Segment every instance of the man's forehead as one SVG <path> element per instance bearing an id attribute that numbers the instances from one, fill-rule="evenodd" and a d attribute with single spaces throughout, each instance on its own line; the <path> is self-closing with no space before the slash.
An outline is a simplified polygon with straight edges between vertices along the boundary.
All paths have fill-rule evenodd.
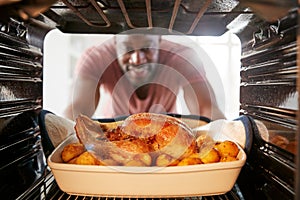
<path id="1" fill-rule="evenodd" d="M 142 44 L 149 43 L 147 44 L 156 43 L 158 42 L 160 37 L 159 35 L 155 35 L 137 34 L 131 34 L 129 35 L 117 35 L 116 37 L 116 41 L 119 43 L 127 44 L 127 45 Z"/>

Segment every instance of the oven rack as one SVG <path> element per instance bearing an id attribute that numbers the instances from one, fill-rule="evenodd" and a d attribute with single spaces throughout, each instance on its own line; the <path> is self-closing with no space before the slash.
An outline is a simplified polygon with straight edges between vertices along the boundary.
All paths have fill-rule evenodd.
<path id="1" fill-rule="evenodd" d="M 100 197 L 82 196 L 70 195 L 62 191 L 57 188 L 56 193 L 51 196 L 51 198 L 47 196 L 46 200 L 47 199 L 51 199 L 68 200 L 237 200 L 241 199 L 234 192 L 230 192 L 226 194 L 222 195 L 210 196 L 199 196 L 191 197 L 171 198 L 132 198 L 108 197 Z"/>

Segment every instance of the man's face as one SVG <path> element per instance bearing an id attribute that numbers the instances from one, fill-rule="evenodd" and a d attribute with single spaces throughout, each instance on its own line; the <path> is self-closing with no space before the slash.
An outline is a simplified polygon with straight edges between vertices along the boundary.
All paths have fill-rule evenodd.
<path id="1" fill-rule="evenodd" d="M 160 36 L 156 35 L 143 35 L 138 34 L 134 35 L 116 35 L 116 48 L 118 59 L 118 63 L 128 79 L 132 84 L 136 86 L 140 86 L 152 80 L 155 74 L 156 69 L 159 56 L 159 50 Z"/>

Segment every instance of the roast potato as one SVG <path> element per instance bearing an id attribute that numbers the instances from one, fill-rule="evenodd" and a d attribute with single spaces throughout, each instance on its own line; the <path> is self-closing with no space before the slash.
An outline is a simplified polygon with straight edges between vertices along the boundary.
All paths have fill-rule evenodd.
<path id="1" fill-rule="evenodd" d="M 85 152 L 85 148 L 83 144 L 79 143 L 73 143 L 66 145 L 63 150 L 61 154 L 62 159 L 64 162 L 68 162 L 74 158 Z"/>
<path id="2" fill-rule="evenodd" d="M 239 160 L 235 157 L 229 156 L 224 156 L 226 157 L 221 157 L 220 160 L 220 162 L 229 162 Z"/>
<path id="3" fill-rule="evenodd" d="M 177 165 L 178 166 L 185 166 L 190 165 L 203 164 L 202 159 L 201 161 L 199 154 L 197 153 L 195 153 L 193 154 L 188 157 L 182 159 Z"/>
<path id="4" fill-rule="evenodd" d="M 214 163 L 219 162 L 220 158 L 220 156 L 217 150 L 213 148 L 211 149 L 206 153 L 200 155 L 202 156 L 200 157 L 201 161 L 205 164 L 210 163 Z"/>
<path id="5" fill-rule="evenodd" d="M 158 156 L 157 156 L 155 165 L 158 166 L 162 167 L 169 166 L 173 166 L 177 165 L 178 161 L 174 158 L 171 156 L 167 154 L 163 154 L 165 153 L 161 154 Z"/>
<path id="6" fill-rule="evenodd" d="M 217 142 L 214 147 L 219 153 L 220 156 L 223 157 L 229 156 L 231 157 L 235 157 L 237 156 L 239 152 L 239 148 L 238 147 L 234 142 L 228 140 L 221 142 Z"/>
<path id="7" fill-rule="evenodd" d="M 100 162 L 92 152 L 86 151 L 84 152 L 77 157 L 73 159 L 70 161 L 68 162 L 72 164 L 87 165 L 105 165 L 104 163 Z"/>

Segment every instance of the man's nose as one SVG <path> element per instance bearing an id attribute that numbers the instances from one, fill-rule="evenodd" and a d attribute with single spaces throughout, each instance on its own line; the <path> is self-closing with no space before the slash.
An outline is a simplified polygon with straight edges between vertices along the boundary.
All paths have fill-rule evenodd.
<path id="1" fill-rule="evenodd" d="M 145 53 L 139 50 L 135 50 L 130 56 L 130 61 L 129 59 L 130 64 L 138 65 L 146 63 L 147 61 Z"/>

